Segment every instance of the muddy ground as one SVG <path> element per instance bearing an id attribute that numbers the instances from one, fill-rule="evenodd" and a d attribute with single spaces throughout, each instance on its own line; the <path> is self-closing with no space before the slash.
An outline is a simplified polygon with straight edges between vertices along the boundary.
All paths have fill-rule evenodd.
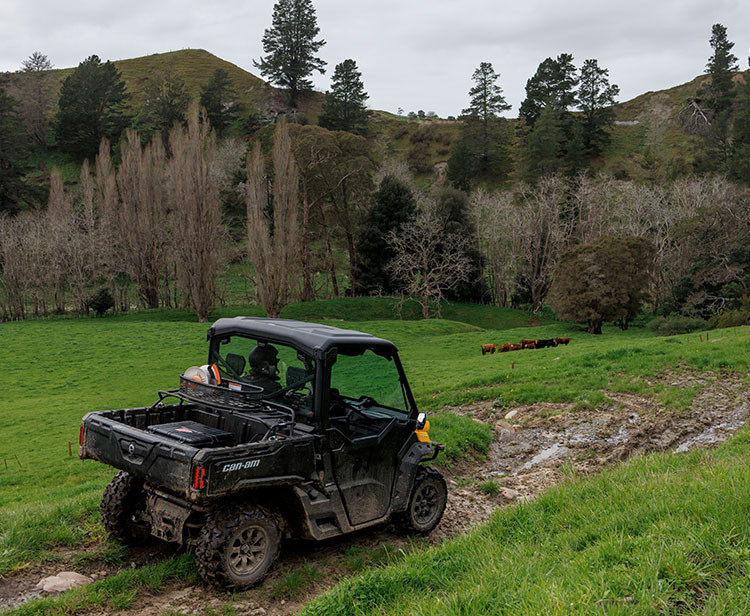
<path id="1" fill-rule="evenodd" d="M 750 410 L 750 389 L 742 376 L 693 373 L 666 374 L 658 379 L 670 387 L 701 387 L 689 408 L 676 412 L 660 407 L 651 396 L 605 392 L 609 402 L 594 410 L 576 411 L 571 404 L 543 404 L 496 408 L 490 402 L 451 410 L 494 425 L 495 437 L 486 460 L 473 464 L 465 462 L 446 472 L 449 489 L 448 507 L 438 528 L 426 539 L 404 539 L 385 526 L 323 543 L 289 542 L 282 545 L 282 553 L 271 574 L 260 587 L 232 595 L 200 586 L 176 584 L 155 596 L 143 591 L 127 614 L 134 616 L 165 613 L 206 614 L 219 612 L 224 605 L 232 605 L 237 615 L 284 615 L 296 612 L 305 602 L 363 566 L 362 562 L 382 562 L 401 550 L 418 549 L 423 545 L 438 543 L 486 520 L 497 508 L 532 499 L 561 478 L 563 464 L 581 473 L 591 473 L 635 455 L 655 451 L 683 452 L 693 447 L 708 447 L 724 441 L 746 423 Z M 10 576 L 0 581 L 0 611 L 39 595 L 33 588 L 42 577 L 71 568 L 96 578 L 111 575 L 121 568 L 94 561 L 74 568 L 72 555 L 61 554 L 61 562 L 42 565 Z M 175 552 L 169 547 L 131 552 L 128 556 L 128 566 L 139 566 Z M 306 571 L 302 585 L 294 592 L 288 592 L 286 581 L 298 571 Z"/>

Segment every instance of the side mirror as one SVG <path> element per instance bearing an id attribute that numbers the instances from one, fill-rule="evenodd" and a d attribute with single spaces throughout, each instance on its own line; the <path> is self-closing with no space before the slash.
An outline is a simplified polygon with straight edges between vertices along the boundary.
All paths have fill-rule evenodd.
<path id="1" fill-rule="evenodd" d="M 423 411 L 418 414 L 416 428 L 418 430 L 422 430 L 424 427 L 426 423 L 426 415 Z"/>

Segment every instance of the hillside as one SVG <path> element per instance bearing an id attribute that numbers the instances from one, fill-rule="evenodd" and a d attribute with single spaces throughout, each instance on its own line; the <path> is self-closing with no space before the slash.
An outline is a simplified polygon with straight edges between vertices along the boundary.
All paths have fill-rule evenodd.
<path id="1" fill-rule="evenodd" d="M 701 144 L 701 137 L 689 134 L 683 127 L 680 115 L 684 111 L 686 99 L 695 95 L 708 79 L 707 75 L 700 75 L 691 81 L 668 89 L 648 92 L 618 104 L 614 108 L 616 123 L 612 132 L 612 140 L 601 158 L 593 162 L 593 167 L 623 178 L 657 177 L 663 179 L 691 171 Z M 204 50 L 186 49 L 113 62 L 121 72 L 132 98 L 131 105 L 134 111 L 141 107 L 148 78 L 159 72 L 175 74 L 184 80 L 191 95 L 195 98 L 217 68 L 224 69 L 233 81 L 238 101 L 248 112 L 263 113 L 285 110 L 285 95 L 255 75 Z M 392 158 L 406 162 L 421 177 L 443 173 L 452 147 L 458 138 L 462 121 L 443 119 L 412 119 L 382 111 L 373 110 L 370 139 L 382 158 Z M 308 122 L 316 123 L 323 95 L 316 92 L 302 102 L 300 109 Z M 48 77 L 56 91 L 74 68 L 49 70 Z M 7 74 L 12 95 L 25 74 Z M 511 132 L 515 134 L 518 120 L 510 119 Z M 56 103 L 48 111 L 51 120 L 56 111 Z M 735 79 L 744 79 L 740 72 Z M 53 160 L 58 165 L 64 161 Z"/>

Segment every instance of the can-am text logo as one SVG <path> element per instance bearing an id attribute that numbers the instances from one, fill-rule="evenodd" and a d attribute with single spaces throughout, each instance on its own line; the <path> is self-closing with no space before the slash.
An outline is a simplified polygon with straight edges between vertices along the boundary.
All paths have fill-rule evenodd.
<path id="1" fill-rule="evenodd" d="M 260 464 L 260 459 L 253 459 L 251 460 L 241 461 L 224 465 L 221 472 L 225 473 L 234 471 L 239 470 L 244 470 L 253 468 L 257 468 Z"/>

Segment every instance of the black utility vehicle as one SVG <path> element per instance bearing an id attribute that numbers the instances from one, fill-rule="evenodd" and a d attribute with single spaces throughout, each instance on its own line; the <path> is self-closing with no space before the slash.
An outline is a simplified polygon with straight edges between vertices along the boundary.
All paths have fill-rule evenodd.
<path id="1" fill-rule="evenodd" d="M 409 532 L 429 533 L 438 523 L 446 505 L 446 484 L 438 472 L 419 463 L 434 459 L 441 447 L 428 439 L 429 424 L 417 409 L 394 344 L 368 334 L 291 320 L 240 317 L 217 320 L 208 331 L 209 351 L 208 364 L 184 371 L 177 390 L 159 392 L 159 400 L 151 407 L 88 413 L 82 420 L 79 457 L 97 460 L 122 470 L 106 488 L 100 509 L 104 525 L 112 537 L 129 544 L 144 542 L 149 536 L 194 547 L 198 569 L 205 580 L 237 588 L 255 583 L 267 573 L 278 553 L 282 535 L 323 540 L 392 519 Z"/>

